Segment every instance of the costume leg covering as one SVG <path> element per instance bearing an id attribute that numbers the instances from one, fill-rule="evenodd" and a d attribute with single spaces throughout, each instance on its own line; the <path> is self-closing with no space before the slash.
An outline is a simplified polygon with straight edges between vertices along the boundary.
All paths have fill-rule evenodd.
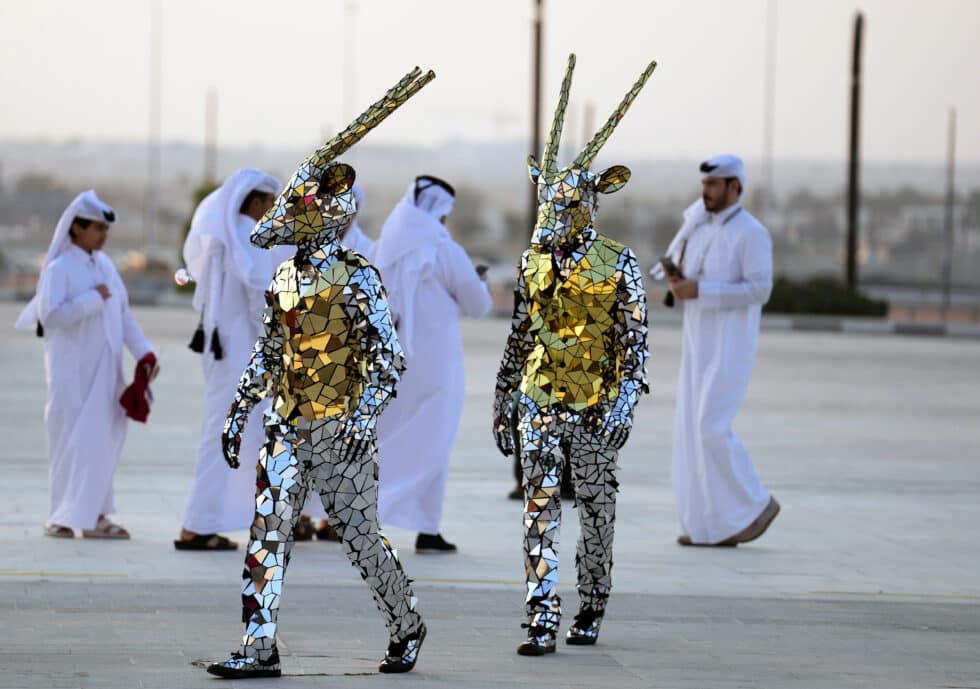
<path id="1" fill-rule="evenodd" d="M 423 620 L 416 610 L 416 598 L 394 550 L 388 540 L 380 533 L 377 515 L 377 485 L 378 471 L 376 438 L 372 437 L 366 451 L 358 456 L 346 457 L 347 445 L 335 439 L 336 425 L 323 429 L 323 438 L 319 440 L 328 461 L 315 475 L 312 488 L 320 494 L 329 522 L 339 533 L 346 554 L 371 589 L 375 601 L 384 618 L 392 641 L 399 641 L 419 630 Z"/>
<path id="2" fill-rule="evenodd" d="M 563 413 L 548 409 L 540 409 L 526 397 L 519 406 L 521 450 L 525 495 L 524 523 L 525 535 L 526 597 L 525 604 L 530 626 L 557 632 L 561 617 L 560 600 L 556 593 L 559 561 L 557 553 L 561 515 L 560 486 L 563 458 L 560 446 L 560 437 Z"/>
<path id="3" fill-rule="evenodd" d="M 257 474 L 256 508 L 243 574 L 243 620 L 247 626 L 242 643 L 242 655 L 266 661 L 276 650 L 277 619 L 285 574 L 293 544 L 292 532 L 307 494 L 303 468 L 310 469 L 310 446 L 287 423 L 267 427 L 267 442 L 261 452 Z"/>
<path id="4" fill-rule="evenodd" d="M 615 476 L 618 452 L 608 446 L 588 428 L 578 425 L 570 433 L 570 457 L 581 528 L 576 554 L 578 581 L 577 585 L 581 606 L 591 608 L 601 615 L 604 611 L 611 589 L 612 552 L 613 546 L 617 484 Z"/>

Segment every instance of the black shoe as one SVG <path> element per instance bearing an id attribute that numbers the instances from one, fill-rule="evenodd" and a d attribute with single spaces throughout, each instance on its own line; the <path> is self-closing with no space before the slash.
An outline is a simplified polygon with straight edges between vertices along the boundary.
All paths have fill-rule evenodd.
<path id="1" fill-rule="evenodd" d="M 271 655 L 265 662 L 255 658 L 247 657 L 238 652 L 233 652 L 228 660 L 221 663 L 215 663 L 208 666 L 206 671 L 210 674 L 227 679 L 262 678 L 281 677 L 281 671 L 280 660 L 277 651 L 273 651 Z"/>
<path id="2" fill-rule="evenodd" d="M 524 488 L 519 484 L 507 494 L 507 498 L 513 500 L 523 500 L 525 497 Z"/>
<path id="3" fill-rule="evenodd" d="M 415 547 L 416 553 L 421 554 L 442 554 L 453 553 L 457 551 L 457 546 L 444 540 L 441 534 L 427 534 L 419 533 L 416 540 Z"/>
<path id="4" fill-rule="evenodd" d="M 327 541 L 340 542 L 341 538 L 338 531 L 333 528 L 326 520 L 321 520 L 320 525 L 316 528 L 315 533 L 317 539 Z"/>
<path id="5" fill-rule="evenodd" d="M 574 621 L 567 633 L 565 641 L 567 645 L 592 645 L 596 643 L 603 616 L 603 614 L 589 607 L 582 607 L 574 619 Z"/>
<path id="6" fill-rule="evenodd" d="M 426 628 L 423 624 L 417 632 L 412 634 L 400 641 L 390 643 L 387 649 L 386 654 L 379 667 L 380 673 L 403 673 L 411 671 L 417 662 L 419 651 L 426 635 Z"/>
<path id="7" fill-rule="evenodd" d="M 556 632 L 539 626 L 528 626 L 528 638 L 517 647 L 517 654 L 525 656 L 541 656 L 550 653 L 554 653 L 556 649 Z"/>
<path id="8" fill-rule="evenodd" d="M 292 534 L 294 541 L 309 541 L 313 538 L 315 530 L 310 517 L 304 515 L 299 518 L 294 526 Z"/>

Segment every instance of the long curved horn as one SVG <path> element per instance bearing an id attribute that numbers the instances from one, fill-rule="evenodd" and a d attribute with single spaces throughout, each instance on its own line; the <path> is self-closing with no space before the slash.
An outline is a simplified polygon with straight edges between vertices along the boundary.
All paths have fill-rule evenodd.
<path id="1" fill-rule="evenodd" d="M 344 129 L 310 156 L 310 160 L 318 165 L 323 166 L 346 151 L 420 90 L 435 78 L 435 74 L 431 69 L 422 75 L 420 67 L 415 67 L 392 87 L 377 101 L 356 118 Z"/>
<path id="2" fill-rule="evenodd" d="M 588 168 L 619 122 L 623 117 L 642 88 L 656 67 L 656 62 L 652 61 L 646 68 L 604 125 L 596 134 L 575 160 L 575 164 L 584 168 Z"/>
<path id="3" fill-rule="evenodd" d="M 553 121 L 546 142 L 541 163 L 541 171 L 552 171 L 557 169 L 557 158 L 563 125 L 576 58 L 575 53 L 569 55 L 567 65 L 554 115 Z"/>

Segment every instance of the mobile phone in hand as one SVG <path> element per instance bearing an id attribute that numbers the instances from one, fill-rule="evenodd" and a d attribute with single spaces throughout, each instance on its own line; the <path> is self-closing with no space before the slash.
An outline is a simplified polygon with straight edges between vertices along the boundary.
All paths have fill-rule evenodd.
<path id="1" fill-rule="evenodd" d="M 681 273 L 680 269 L 669 256 L 661 257 L 660 262 L 663 267 L 665 273 L 670 277 L 681 277 Z"/>

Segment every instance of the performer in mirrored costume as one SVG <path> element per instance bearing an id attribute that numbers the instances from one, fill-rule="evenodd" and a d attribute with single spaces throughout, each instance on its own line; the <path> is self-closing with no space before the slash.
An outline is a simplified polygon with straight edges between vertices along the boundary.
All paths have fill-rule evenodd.
<path id="1" fill-rule="evenodd" d="M 323 541 L 339 542 L 340 538 L 336 531 L 330 524 L 319 497 L 309 493 L 301 516 L 294 529 L 294 539 L 298 541 L 308 541 L 314 538 Z M 342 246 L 359 254 L 373 263 L 376 242 L 364 233 L 359 223 L 365 207 L 365 193 L 362 186 L 355 182 L 353 189 L 355 204 L 355 215 L 345 230 L 341 230 L 340 241 Z"/>
<path id="2" fill-rule="evenodd" d="M 208 666 L 209 673 L 228 678 L 280 676 L 280 662 L 276 643 L 277 619 L 285 572 L 293 543 L 292 532 L 309 490 L 317 492 L 350 560 L 368 583 L 389 630 L 390 644 L 379 668 L 383 672 L 404 672 L 413 669 L 426 632 L 409 582 L 390 544 L 378 531 L 375 420 L 394 393 L 404 363 L 395 333 L 378 272 L 361 256 L 341 246 L 340 235 L 356 211 L 353 168 L 334 160 L 435 77 L 416 68 L 340 133 L 303 162 L 277 200 L 253 231 L 251 243 L 264 248 L 285 244 L 297 246 L 295 258 L 280 265 L 268 291 L 263 330 L 239 385 L 221 438 L 227 462 L 236 468 L 244 426 L 252 408 L 270 392 L 274 397 L 266 421 L 266 443 L 260 455 L 257 477 L 256 509 L 243 574 L 243 620 L 246 626 L 241 646 L 228 660 Z"/>
<path id="3" fill-rule="evenodd" d="M 524 476 L 527 639 L 517 647 L 521 655 L 541 655 L 555 651 L 562 606 L 557 594 L 558 568 L 557 543 L 561 517 L 560 482 L 563 462 L 570 462 L 582 532 L 576 551 L 579 610 L 565 640 L 569 645 L 595 644 L 610 592 L 616 494 L 617 455 L 629 436 L 634 408 L 641 394 L 648 391 L 645 366 L 647 326 L 645 298 L 638 261 L 631 249 L 597 232 L 593 224 L 600 194 L 613 193 L 627 184 L 631 171 L 619 164 L 596 174 L 588 168 L 655 68 L 650 64 L 603 127 L 569 166 L 559 169 L 556 156 L 576 57 L 571 54 L 541 163 L 529 156 L 529 175 L 538 189 L 539 208 L 530 248 L 522 254 L 518 271 L 513 322 L 497 378 L 493 430 L 497 447 L 507 456 L 515 450 L 511 424 L 515 420 Z"/>

